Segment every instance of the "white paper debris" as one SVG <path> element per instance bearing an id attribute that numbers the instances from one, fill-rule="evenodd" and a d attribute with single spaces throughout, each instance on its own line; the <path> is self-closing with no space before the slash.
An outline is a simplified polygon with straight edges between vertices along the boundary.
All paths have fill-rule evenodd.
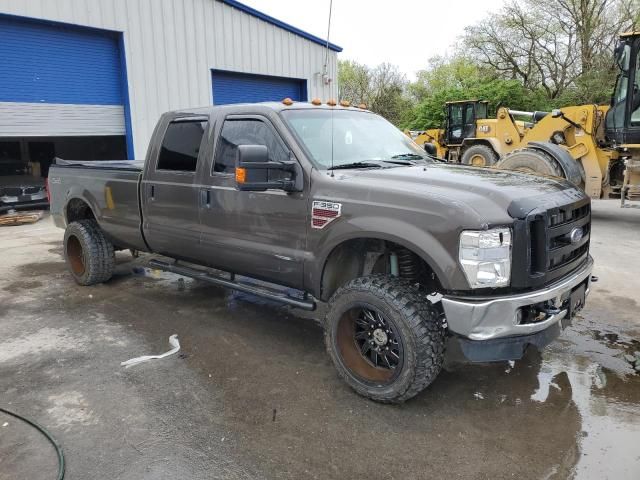
<path id="1" fill-rule="evenodd" d="M 149 355 L 133 358 L 123 362 L 121 362 L 121 366 L 129 367 L 141 363 L 146 362 L 153 359 L 160 359 L 172 355 L 176 353 L 180 350 L 180 346 L 177 334 L 174 334 L 169 337 L 169 343 L 172 349 L 162 354 L 158 355 Z"/>
<path id="2" fill-rule="evenodd" d="M 8 422 L 4 422 L 2 426 L 2 427 L 6 427 L 10 424 Z"/>

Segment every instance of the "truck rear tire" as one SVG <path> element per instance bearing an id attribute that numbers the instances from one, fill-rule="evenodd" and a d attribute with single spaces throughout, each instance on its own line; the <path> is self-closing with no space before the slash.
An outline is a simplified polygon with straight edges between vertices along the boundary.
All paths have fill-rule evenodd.
<path id="1" fill-rule="evenodd" d="M 549 176 L 564 177 L 561 167 L 555 159 L 547 153 L 537 149 L 527 147 L 516 150 L 508 154 L 500 161 L 496 164 L 496 168 Z"/>
<path id="2" fill-rule="evenodd" d="M 69 270 L 77 283 L 86 286 L 108 281 L 112 277 L 115 261 L 114 248 L 110 241 L 106 238 L 95 220 L 86 219 L 72 222 L 66 228 L 64 238 L 64 254 Z"/>
<path id="3" fill-rule="evenodd" d="M 426 295 L 410 282 L 385 275 L 375 275 L 353 279 L 338 289 L 330 299 L 325 320 L 325 346 L 341 378 L 356 392 L 375 401 L 386 403 L 401 403 L 416 395 L 433 382 L 442 368 L 446 345 L 446 331 L 443 312 L 426 299 Z"/>
<path id="4" fill-rule="evenodd" d="M 461 163 L 465 165 L 484 167 L 494 165 L 498 160 L 498 155 L 490 146 L 479 144 L 477 145 L 473 145 L 464 150 L 461 159 Z"/>

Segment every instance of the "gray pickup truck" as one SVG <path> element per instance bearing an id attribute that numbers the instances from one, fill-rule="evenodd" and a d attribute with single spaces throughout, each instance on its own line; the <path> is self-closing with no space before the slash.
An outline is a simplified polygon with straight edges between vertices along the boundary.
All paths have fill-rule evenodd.
<path id="1" fill-rule="evenodd" d="M 383 118 L 360 108 L 284 102 L 187 109 L 164 114 L 156 125 L 145 161 L 58 162 L 50 168 L 51 211 L 57 226 L 65 228 L 64 253 L 72 276 L 83 286 L 107 281 L 112 276 L 115 249 L 157 253 L 148 261 L 151 266 L 257 295 L 301 309 L 323 311 L 326 348 L 341 377 L 360 394 L 381 402 L 403 402 L 428 386 L 441 370 L 448 336 L 454 336 L 471 362 L 519 359 L 529 344 L 544 348 L 583 305 L 590 286 L 593 261 L 589 254 L 590 200 L 583 192 L 564 181 L 517 173 L 444 164 L 432 158 Z"/>

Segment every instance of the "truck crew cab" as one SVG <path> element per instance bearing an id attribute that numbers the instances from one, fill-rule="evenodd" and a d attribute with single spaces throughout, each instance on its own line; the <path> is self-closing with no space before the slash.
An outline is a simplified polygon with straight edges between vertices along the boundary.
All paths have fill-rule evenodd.
<path id="1" fill-rule="evenodd" d="M 149 262 L 153 266 L 311 311 L 323 305 L 326 348 L 341 377 L 358 393 L 380 402 L 403 402 L 420 392 L 434 380 L 442 368 L 447 334 L 458 338 L 466 356 L 472 361 L 517 360 L 530 344 L 542 348 L 558 335 L 561 326 L 581 308 L 589 290 L 593 261 L 589 255 L 590 200 L 582 191 L 563 180 L 441 163 L 427 156 L 423 149 L 378 115 L 357 107 L 287 102 L 208 107 L 166 113 L 158 120 L 145 161 L 73 162 L 59 160 L 50 170 L 51 209 L 56 225 L 65 229 L 64 252 L 71 274 L 82 286 L 108 281 L 114 268 L 114 250 L 128 249 L 159 254 Z"/>

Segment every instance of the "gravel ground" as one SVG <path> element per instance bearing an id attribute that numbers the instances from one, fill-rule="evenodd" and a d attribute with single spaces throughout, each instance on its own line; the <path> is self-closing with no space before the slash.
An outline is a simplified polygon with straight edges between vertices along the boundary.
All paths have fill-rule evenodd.
<path id="1" fill-rule="evenodd" d="M 594 202 L 592 248 L 598 278 L 581 317 L 553 344 L 542 352 L 530 350 L 520 362 L 469 365 L 452 343 L 444 372 L 426 391 L 402 406 L 383 406 L 358 397 L 339 380 L 324 351 L 319 324 L 254 298 L 158 272 L 133 273 L 136 263 L 124 252 L 117 254 L 117 275 L 108 284 L 79 288 L 67 273 L 61 254 L 62 230 L 55 229 L 48 217 L 30 226 L 0 227 L 0 406 L 23 414 L 47 427 L 63 446 L 68 461 L 67 479 L 196 479 L 401 478 L 640 479 L 640 378 L 623 356 L 640 350 L 639 287 L 640 210 L 618 208 L 617 201 Z M 0 413 L 0 479 L 54 479 L 56 464 L 54 451 L 36 431 Z M 169 349 L 168 337 L 177 332 L 182 348 L 180 354 L 126 369 L 119 362 L 144 354 L 161 353 Z"/>

